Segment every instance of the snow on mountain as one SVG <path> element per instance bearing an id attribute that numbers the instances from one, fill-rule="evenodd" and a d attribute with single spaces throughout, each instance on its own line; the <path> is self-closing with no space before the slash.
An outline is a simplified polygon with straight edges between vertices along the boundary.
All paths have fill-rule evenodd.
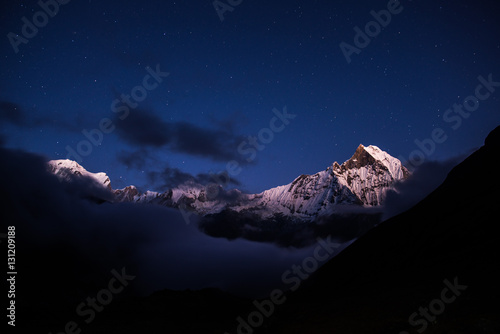
<path id="1" fill-rule="evenodd" d="M 385 198 L 386 190 L 396 181 L 403 180 L 409 175 L 409 171 L 404 167 L 400 161 L 375 146 L 370 146 L 366 147 L 360 145 L 352 157 L 341 165 L 335 164 L 332 166 L 334 174 L 338 177 L 339 183 L 348 187 L 361 201 L 364 205 L 373 206 L 381 205 Z"/>
<path id="2" fill-rule="evenodd" d="M 71 160 L 66 159 L 64 160 L 53 160 L 48 162 L 48 170 L 57 176 L 61 180 L 70 181 L 74 177 L 85 177 L 89 178 L 93 180 L 98 184 L 103 186 L 111 190 L 111 185 L 110 180 L 106 173 L 101 172 L 99 173 L 93 173 L 89 172 L 84 168 L 76 162 Z"/>
<path id="3" fill-rule="evenodd" d="M 115 197 L 117 202 L 132 202 L 136 201 L 139 194 L 138 190 L 135 186 L 131 185 L 133 186 L 128 186 L 122 189 L 114 190 Z"/>
<path id="4" fill-rule="evenodd" d="M 375 146 L 367 146 L 359 145 L 353 156 L 342 164 L 334 163 L 325 170 L 312 175 L 302 175 L 298 177 L 289 184 L 273 188 L 258 194 L 244 194 L 237 190 L 228 191 L 213 185 L 208 187 L 192 182 L 185 183 L 163 193 L 148 191 L 141 194 L 135 186 L 129 186 L 123 189 L 112 190 L 109 179 L 105 173 L 90 173 L 77 163 L 69 160 L 58 160 L 49 162 L 49 169 L 59 177 L 67 180 L 70 175 L 80 175 L 89 177 L 113 191 L 116 202 L 132 202 L 157 204 L 172 207 L 179 207 L 188 208 L 197 212 L 201 215 L 221 212 L 227 208 L 238 212 L 244 210 L 254 212 L 265 218 L 278 214 L 301 219 L 310 219 L 322 215 L 334 213 L 342 206 L 378 206 L 383 203 L 386 191 L 391 188 L 394 182 L 405 179 L 409 174 L 408 170 L 403 166 L 400 161 Z"/>
<path id="5" fill-rule="evenodd" d="M 325 170 L 312 175 L 302 175 L 295 179 L 292 183 L 267 190 L 260 194 L 254 196 L 250 204 L 246 204 L 247 208 L 265 208 L 272 211 L 303 218 L 335 212 L 339 205 L 353 205 L 376 206 L 383 204 L 386 192 L 394 182 L 404 179 L 409 175 L 408 170 L 402 165 L 400 161 L 375 146 L 365 147 L 361 144 L 352 157 L 341 165 L 336 162 Z"/>
<path id="6" fill-rule="evenodd" d="M 384 165 L 389 171 L 391 175 L 394 179 L 401 179 L 405 178 L 409 175 L 407 168 L 403 167 L 401 161 L 391 156 L 387 153 L 378 148 L 377 146 L 371 145 L 367 147 L 360 146 L 373 157 Z"/>

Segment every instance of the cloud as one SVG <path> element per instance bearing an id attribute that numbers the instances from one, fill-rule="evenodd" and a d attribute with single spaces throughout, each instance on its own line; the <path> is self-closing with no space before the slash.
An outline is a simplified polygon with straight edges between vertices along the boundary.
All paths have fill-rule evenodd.
<path id="1" fill-rule="evenodd" d="M 169 143 L 172 139 L 171 129 L 169 125 L 156 115 L 148 111 L 136 109 L 130 112 L 127 117 L 122 120 L 118 119 L 116 120 L 115 124 L 117 124 L 117 131 L 120 137 L 131 144 L 141 147 L 159 147 Z"/>
<path id="2" fill-rule="evenodd" d="M 83 181 L 79 183 L 60 182 L 55 176 L 47 172 L 44 158 L 25 152 L 9 150 L 0 148 L 0 183 L 2 187 L 0 198 L 3 206 L 10 209 L 0 211 L 0 229 L 5 232 L 10 224 L 15 226 L 20 246 L 16 255 L 21 263 L 29 263 L 18 278 L 23 289 L 18 298 L 21 305 L 30 305 L 35 312 L 49 308 L 55 314 L 74 307 L 90 296 L 94 296 L 109 282 L 111 270 L 126 267 L 128 273 L 137 277 L 124 293 L 148 294 L 155 290 L 165 289 L 198 289 L 206 287 L 217 287 L 240 293 L 264 293 L 279 286 L 282 273 L 292 265 L 301 261 L 312 253 L 311 249 L 294 250 L 283 249 L 270 244 L 256 243 L 243 240 L 231 241 L 209 237 L 198 230 L 194 217 L 191 225 L 186 225 L 180 212 L 174 209 L 153 205 L 142 205 L 131 203 L 111 203 L 105 200 L 107 192 Z"/>
<path id="3" fill-rule="evenodd" d="M 90 122 L 85 118 L 77 118 L 75 121 L 71 122 L 61 119 L 61 116 L 55 113 L 51 115 L 40 116 L 41 113 L 36 109 L 34 109 L 30 112 L 27 113 L 21 106 L 15 103 L 7 101 L 0 101 L 0 122 L 9 123 L 17 127 L 30 129 L 34 127 L 42 127 L 46 126 L 51 128 L 70 132 L 79 133 L 84 129 L 86 125 L 89 126 Z M 84 124 L 86 120 L 88 124 Z"/>
<path id="4" fill-rule="evenodd" d="M 214 161 L 225 162 L 233 160 L 238 160 L 242 159 L 237 150 L 238 145 L 244 140 L 243 136 L 234 133 L 231 126 L 227 126 L 216 129 L 205 128 L 186 122 L 167 122 L 151 112 L 143 109 L 133 109 L 124 120 L 117 118 L 115 124 L 117 124 L 117 132 L 120 137 L 127 142 L 135 146 L 143 149 L 164 147 L 172 151 L 209 159 Z"/>
<path id="5" fill-rule="evenodd" d="M 170 189 L 176 187 L 181 184 L 189 182 L 200 183 L 195 177 L 188 173 L 183 172 L 176 168 L 171 168 L 167 167 L 161 172 L 156 172 L 154 171 L 148 172 L 148 178 L 150 182 L 155 184 L 162 181 L 162 188 Z"/>
<path id="6" fill-rule="evenodd" d="M 148 173 L 148 177 L 149 181 L 153 184 L 160 184 L 159 188 L 165 190 L 170 189 L 189 182 L 196 184 L 202 185 L 206 185 L 217 182 L 217 176 L 212 174 L 200 173 L 194 176 L 194 175 L 184 172 L 177 168 L 166 167 L 160 172 L 153 171 Z M 242 184 L 239 181 L 233 178 L 229 178 L 229 183 L 238 186 Z"/>
<path id="7" fill-rule="evenodd" d="M 0 101 L 0 121 L 8 122 L 15 125 L 21 125 L 26 122 L 25 114 L 22 110 L 19 105 L 6 101 Z"/>
<path id="8" fill-rule="evenodd" d="M 383 221 L 411 208 L 427 196 L 439 186 L 443 183 L 449 172 L 457 165 L 466 158 L 466 155 L 455 156 L 444 161 L 428 161 L 417 168 L 415 170 L 408 179 L 395 185 L 393 190 L 387 191 L 384 207 Z"/>
<path id="9" fill-rule="evenodd" d="M 117 160 L 126 166 L 131 169 L 143 169 L 147 165 L 147 161 L 153 159 L 153 154 L 146 149 L 141 149 L 134 151 L 130 152 L 124 151 L 120 151 L 117 155 Z"/>
<path id="10" fill-rule="evenodd" d="M 240 186 L 242 184 L 236 178 L 225 175 L 221 175 L 209 173 L 201 173 L 194 175 L 172 167 L 160 160 L 156 158 L 155 153 L 150 149 L 140 149 L 135 151 L 120 151 L 117 155 L 117 160 L 131 169 L 142 170 L 146 167 L 155 166 L 155 167 L 162 166 L 156 170 L 151 170 L 146 173 L 148 179 L 150 190 L 154 189 L 164 191 L 174 188 L 182 184 L 189 182 L 204 186 L 213 183 L 218 183 L 220 179 L 227 181 L 228 185 Z"/>
<path id="11" fill-rule="evenodd" d="M 243 138 L 222 130 L 205 129 L 185 122 L 181 122 L 174 125 L 172 130 L 174 134 L 173 150 L 184 153 L 211 158 L 217 161 L 226 161 L 240 159 L 241 157 L 237 151 L 238 144 L 244 140 Z"/>
<path id="12" fill-rule="evenodd" d="M 224 129 L 229 132 L 234 132 L 239 127 L 247 125 L 250 123 L 250 119 L 248 117 L 244 112 L 240 111 L 235 111 L 222 120 L 218 118 L 212 113 L 208 114 L 208 118 L 209 122 L 216 126 L 217 128 Z"/>

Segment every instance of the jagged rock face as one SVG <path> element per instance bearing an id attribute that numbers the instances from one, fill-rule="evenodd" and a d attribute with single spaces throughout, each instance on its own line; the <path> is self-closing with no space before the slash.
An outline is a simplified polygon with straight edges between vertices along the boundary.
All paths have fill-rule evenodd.
<path id="1" fill-rule="evenodd" d="M 409 174 L 408 170 L 403 166 L 400 161 L 375 146 L 365 147 L 361 144 L 352 157 L 341 165 L 336 162 L 325 170 L 313 175 L 302 175 L 295 179 L 291 184 L 274 188 L 255 196 L 259 206 L 271 207 L 276 211 L 288 215 L 299 215 L 314 216 L 335 211 L 335 205 L 356 205 L 377 206 L 383 203 L 385 193 L 395 181 L 405 179 Z"/>
<path id="2" fill-rule="evenodd" d="M 131 202 L 135 201 L 135 197 L 139 195 L 139 192 L 135 186 L 128 186 L 123 189 L 114 190 L 114 194 L 117 202 Z"/>
<path id="3" fill-rule="evenodd" d="M 163 193 L 148 191 L 142 194 L 133 186 L 129 186 L 123 189 L 113 190 L 116 202 L 126 202 L 149 203 L 173 207 L 187 207 L 203 215 L 217 213 L 227 209 L 239 212 L 244 211 L 252 212 L 266 218 L 278 214 L 301 219 L 311 219 L 320 215 L 335 213 L 339 206 L 377 206 L 383 203 L 386 191 L 391 188 L 394 182 L 405 179 L 409 174 L 408 170 L 402 166 L 401 162 L 375 146 L 364 147 L 360 145 L 352 157 L 341 165 L 336 162 L 325 170 L 312 175 L 301 175 L 289 184 L 267 190 L 259 194 L 247 195 L 235 190 L 231 192 L 227 192 L 219 186 L 207 188 L 199 184 L 189 182 Z M 50 170 L 64 178 L 70 173 L 77 175 L 83 175 L 91 177 L 101 184 L 111 189 L 109 178 L 103 173 L 91 174 L 75 162 L 68 160 L 49 161 Z"/>
<path id="4" fill-rule="evenodd" d="M 353 156 L 347 161 L 343 164 L 345 170 L 346 169 L 358 169 L 368 165 L 373 165 L 377 163 L 377 160 L 371 155 L 366 150 L 363 145 L 360 145 L 356 150 Z"/>
<path id="5" fill-rule="evenodd" d="M 366 147 L 360 145 L 353 156 L 347 161 L 340 166 L 335 164 L 332 167 L 334 173 L 339 180 L 340 184 L 346 185 L 359 199 L 364 205 L 375 206 L 380 205 L 383 203 L 387 189 L 396 181 L 403 180 L 409 176 L 409 172 L 401 163 L 398 159 L 392 157 L 388 154 L 375 146 L 370 146 Z"/>
<path id="6" fill-rule="evenodd" d="M 317 215 L 331 206 L 338 204 L 362 204 L 347 186 L 340 184 L 338 179 L 330 169 L 326 170 L 312 175 L 301 175 L 290 184 L 267 190 L 256 196 L 257 201 L 256 206 L 263 206 L 275 212 L 279 212 L 288 215 L 298 215 L 313 216 Z"/>

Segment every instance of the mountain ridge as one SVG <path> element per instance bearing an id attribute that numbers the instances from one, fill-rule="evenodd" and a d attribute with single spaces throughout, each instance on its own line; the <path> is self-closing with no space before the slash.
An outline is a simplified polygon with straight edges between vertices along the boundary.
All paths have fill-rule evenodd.
<path id="1" fill-rule="evenodd" d="M 141 192 L 133 185 L 120 189 L 112 189 L 109 177 L 104 173 L 90 173 L 77 163 L 70 160 L 53 160 L 48 162 L 48 169 L 62 180 L 69 181 L 72 175 L 89 177 L 112 192 L 116 202 L 154 203 L 171 207 L 182 207 L 190 209 L 202 215 L 218 213 L 227 209 L 239 212 L 243 210 L 254 212 L 262 217 L 267 218 L 277 214 L 307 220 L 333 213 L 340 206 L 379 206 L 384 202 L 386 192 L 396 182 L 404 180 L 409 176 L 409 172 L 398 159 L 393 157 L 376 146 L 372 145 L 366 147 L 360 144 L 351 158 L 340 165 L 337 161 L 324 170 L 311 175 L 302 174 L 286 185 L 274 187 L 257 194 L 245 194 L 236 189 L 226 190 L 219 186 L 212 185 L 206 186 L 192 182 L 185 183 L 161 193 L 152 191 Z"/>

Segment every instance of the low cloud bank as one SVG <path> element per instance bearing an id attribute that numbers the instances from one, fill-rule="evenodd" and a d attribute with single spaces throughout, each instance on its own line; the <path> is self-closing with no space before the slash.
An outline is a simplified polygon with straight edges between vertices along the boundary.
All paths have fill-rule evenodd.
<path id="1" fill-rule="evenodd" d="M 128 274 L 137 276 L 126 292 L 144 295 L 160 289 L 200 289 L 206 287 L 217 287 L 231 292 L 252 295 L 264 295 L 281 284 L 281 275 L 286 269 L 310 255 L 311 247 L 302 249 L 280 248 L 272 244 L 258 243 L 240 239 L 231 241 L 205 235 L 198 229 L 194 219 L 188 226 L 178 210 L 158 206 L 108 202 L 110 193 L 103 189 L 97 191 L 91 182 L 59 182 L 57 178 L 46 171 L 46 161 L 41 157 L 24 152 L 0 149 L 1 165 L 1 202 L 6 208 L 2 213 L 2 232 L 12 225 L 16 227 L 19 270 L 23 296 L 37 302 L 61 300 L 76 303 L 105 287 L 109 279 L 111 270 L 126 267 Z"/>
<path id="2" fill-rule="evenodd" d="M 395 190 L 389 190 L 384 204 L 384 209 L 383 220 L 388 219 L 411 208 L 426 197 L 440 185 L 444 182 L 448 174 L 452 169 L 466 158 L 465 154 L 442 161 L 430 161 L 426 162 L 416 169 L 407 180 L 398 183 L 394 185 Z"/>

